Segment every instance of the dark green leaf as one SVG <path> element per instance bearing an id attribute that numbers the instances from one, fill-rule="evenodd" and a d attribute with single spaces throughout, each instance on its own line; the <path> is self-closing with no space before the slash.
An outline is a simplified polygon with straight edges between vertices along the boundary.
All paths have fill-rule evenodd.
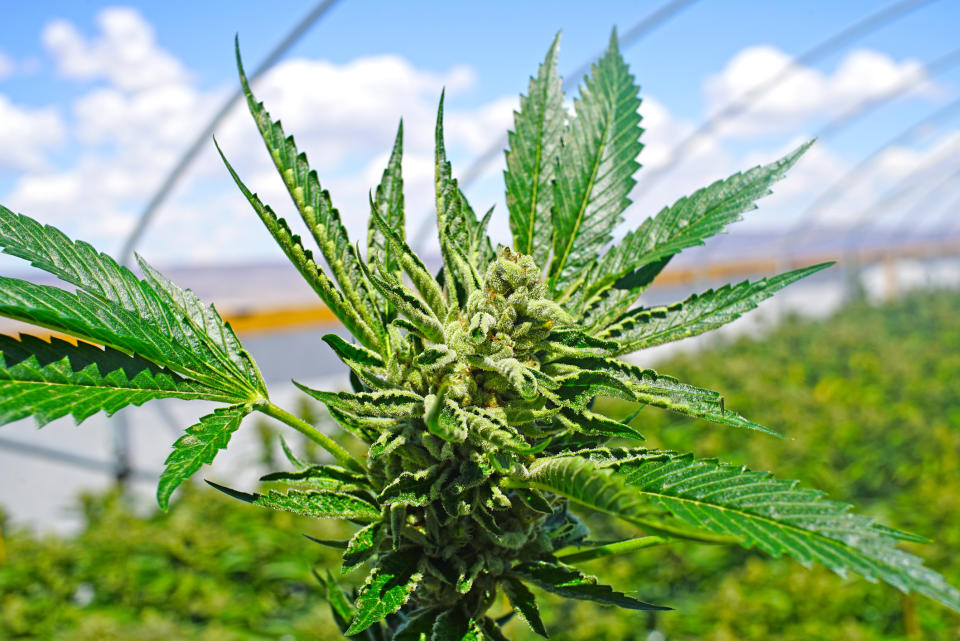
<path id="1" fill-rule="evenodd" d="M 636 493 L 672 512 L 675 516 L 710 532 L 733 535 L 746 547 L 757 547 L 774 556 L 786 554 L 806 564 L 817 562 L 842 575 L 851 570 L 871 580 L 881 580 L 905 592 L 915 591 L 960 611 L 960 591 L 948 585 L 941 575 L 923 566 L 920 559 L 895 547 L 902 536 L 892 536 L 887 528 L 877 526 L 870 518 L 852 513 L 849 505 L 825 499 L 822 492 L 798 488 L 796 481 L 779 480 L 766 473 L 748 471 L 742 467 L 720 463 L 714 460 L 696 460 L 692 456 L 666 453 L 659 456 L 620 465 L 615 476 Z"/>
<path id="2" fill-rule="evenodd" d="M 628 196 L 635 183 L 633 175 L 639 167 L 636 159 L 642 149 L 638 89 L 620 53 L 614 31 L 607 50 L 585 79 L 575 103 L 575 115 L 565 133 L 554 189 L 553 226 L 553 257 L 549 270 L 549 283 L 554 292 L 568 292 L 598 257 L 598 253 L 611 239 L 610 233 L 622 219 L 621 214 L 630 203 Z"/>
<path id="3" fill-rule="evenodd" d="M 538 266 L 545 266 L 550 252 L 552 241 L 551 212 L 553 201 L 553 182 L 567 114 L 563 107 L 562 79 L 557 75 L 557 54 L 560 37 L 558 33 L 539 68 L 538 75 L 530 80 L 527 96 L 520 95 L 520 110 L 514 113 L 514 130 L 507 133 L 509 148 L 506 152 L 506 169 L 504 173 L 507 206 L 510 214 L 510 224 L 516 250 L 534 257 Z"/>
<path id="4" fill-rule="evenodd" d="M 684 301 L 668 307 L 644 308 L 629 311 L 605 328 L 602 335 L 621 344 L 612 354 L 622 354 L 698 335 L 726 324 L 735 320 L 784 287 L 834 264 L 830 262 L 787 272 L 771 278 L 752 282 L 746 281 L 693 295 Z"/>
<path id="5" fill-rule="evenodd" d="M 514 610 L 530 627 L 533 631 L 545 638 L 549 636 L 546 631 L 534 595 L 522 582 L 511 576 L 502 578 L 501 585 Z"/>
<path id="6" fill-rule="evenodd" d="M 638 610 L 668 610 L 671 608 L 649 604 L 615 591 L 609 586 L 598 583 L 596 577 L 584 574 L 580 570 L 559 562 L 541 561 L 533 561 L 518 564 L 511 569 L 511 573 L 522 580 L 530 582 L 550 592 L 569 598 L 594 601 L 603 604 Z"/>
<path id="7" fill-rule="evenodd" d="M 233 405 L 223 408 L 218 408 L 214 412 L 203 417 L 194 425 L 187 429 L 185 434 L 173 444 L 173 450 L 166 460 L 164 470 L 161 475 L 157 491 L 157 499 L 161 509 L 166 509 L 173 491 L 203 466 L 212 462 L 218 451 L 226 447 L 232 435 L 236 430 L 245 416 L 252 410 L 249 405 Z"/>
<path id="8" fill-rule="evenodd" d="M 104 349 L 81 342 L 75 345 L 53 337 L 50 342 L 31 336 L 21 336 L 19 341 L 9 336 L 0 336 L 0 425 L 32 415 L 40 426 L 70 413 L 78 423 L 101 410 L 110 415 L 129 405 L 138 405 L 157 398 L 201 399 L 228 402 L 236 401 L 235 397 L 185 379 L 146 360 L 108 348 Z"/>
<path id="9" fill-rule="evenodd" d="M 383 555 L 375 566 L 360 589 L 355 602 L 356 613 L 349 628 L 345 634 L 349 636 L 363 631 L 378 621 L 400 609 L 407 601 L 423 577 L 422 573 L 417 571 L 420 555 L 410 553 L 410 550 L 399 550 Z"/>
<path id="10" fill-rule="evenodd" d="M 268 150 L 301 216 L 314 238 L 346 299 L 360 317 L 379 337 L 378 344 L 385 340 L 385 333 L 379 313 L 375 306 L 372 294 L 360 268 L 361 262 L 328 192 L 321 187 L 316 172 L 311 170 L 305 154 L 298 151 L 292 136 L 286 137 L 279 121 L 273 121 L 262 103 L 257 101 L 246 79 L 237 43 L 236 54 L 239 75 L 248 106 Z"/>

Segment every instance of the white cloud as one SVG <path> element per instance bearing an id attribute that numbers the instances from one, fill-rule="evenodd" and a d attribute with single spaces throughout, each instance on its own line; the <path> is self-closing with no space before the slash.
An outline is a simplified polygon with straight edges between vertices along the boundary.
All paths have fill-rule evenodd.
<path id="1" fill-rule="evenodd" d="M 910 83 L 918 83 L 911 93 L 915 95 L 934 95 L 937 91 L 920 62 L 909 59 L 898 61 L 880 52 L 860 49 L 847 54 L 831 74 L 808 67 L 797 67 L 789 71 L 786 79 L 770 91 L 750 102 L 750 107 L 743 114 L 731 119 L 721 130 L 728 135 L 750 135 L 781 130 L 804 122 L 811 118 L 837 116 L 866 101 L 882 97 Z M 790 56 L 771 46 L 750 46 L 737 53 L 719 73 L 707 78 L 704 87 L 708 105 L 707 114 L 715 113 L 728 103 L 735 100 L 790 68 L 795 63 Z"/>
<path id="2" fill-rule="evenodd" d="M 97 24 L 102 33 L 94 40 L 86 39 L 73 24 L 65 20 L 57 20 L 47 24 L 42 33 L 43 43 L 54 57 L 60 72 L 69 77 L 87 80 L 105 79 L 118 88 L 127 91 L 136 91 L 148 87 L 183 82 L 187 74 L 178 60 L 157 46 L 154 29 L 134 9 L 115 7 L 102 10 L 97 16 Z"/>
<path id="3" fill-rule="evenodd" d="M 58 110 L 52 107 L 32 108 L 19 106 L 13 103 L 4 95 L 0 93 L 0 149 L 4 150 L 0 157 L 0 170 L 34 170 L 42 168 L 47 164 L 47 152 L 58 147 L 64 142 L 65 134 L 64 124 Z"/>
<path id="4" fill-rule="evenodd" d="M 43 40 L 64 76 L 99 83 L 77 98 L 71 106 L 70 131 L 78 151 L 76 160 L 53 170 L 28 172 L 4 200 L 21 210 L 111 250 L 117 247 L 156 187 L 233 88 L 200 89 L 178 61 L 156 41 L 152 27 L 133 9 L 106 9 L 97 16 L 98 32 L 88 36 L 68 21 L 54 21 L 43 30 Z M 405 182 L 411 221 L 416 221 L 431 203 L 433 123 L 441 89 L 446 87 L 448 99 L 469 89 L 475 81 L 473 70 L 459 65 L 439 72 L 420 69 L 398 56 L 382 55 L 336 64 L 323 60 L 296 59 L 281 62 L 256 83 L 254 89 L 309 157 L 355 238 L 364 238 L 368 192 L 378 182 L 401 115 L 405 125 Z M 145 240 L 144 248 L 161 261 L 248 255 L 263 255 L 269 243 L 248 206 L 235 191 L 211 144 L 206 145 L 185 180 L 162 209 Z M 243 105 L 237 106 L 219 128 L 216 137 L 245 180 L 284 215 L 292 217 L 289 199 Z M 451 109 L 447 111 L 448 142 L 452 155 L 472 154 L 490 142 L 491 132 L 506 130 L 514 101 L 498 100 L 469 109 Z M 199 232 L 193 239 L 183 232 L 188 229 Z"/>

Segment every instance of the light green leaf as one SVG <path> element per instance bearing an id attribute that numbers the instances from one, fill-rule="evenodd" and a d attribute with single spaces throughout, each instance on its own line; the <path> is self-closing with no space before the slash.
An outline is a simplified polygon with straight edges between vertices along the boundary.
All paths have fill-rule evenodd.
<path id="1" fill-rule="evenodd" d="M 603 330 L 602 336 L 621 344 L 614 354 L 623 354 L 701 334 L 735 320 L 784 287 L 834 264 L 828 262 L 784 273 L 774 277 L 753 282 L 747 281 L 692 295 L 684 301 L 671 306 L 648 309 L 643 308 L 629 311 Z"/>
<path id="2" fill-rule="evenodd" d="M 207 480 L 208 484 L 233 498 L 271 509 L 290 512 L 315 518 L 325 518 L 344 519 L 363 522 L 373 522 L 380 519 L 380 509 L 369 501 L 350 494 L 325 490 L 303 490 L 291 489 L 284 492 L 269 490 L 265 493 L 247 493 L 231 489 Z"/>
<path id="3" fill-rule="evenodd" d="M 212 305 L 205 305 L 190 289 L 184 290 L 168 279 L 150 265 L 141 257 L 137 255 L 137 260 L 147 280 L 172 308 L 188 321 L 195 330 L 198 338 L 209 346 L 210 350 L 225 370 L 233 371 L 239 380 L 246 380 L 265 397 L 267 393 L 265 384 L 251 357 L 241 345 L 231 327 L 222 318 Z"/>
<path id="4" fill-rule="evenodd" d="M 187 429 L 185 434 L 174 443 L 173 450 L 166 460 L 158 485 L 157 496 L 158 503 L 162 509 L 166 509 L 173 491 L 202 467 L 202 465 L 211 463 L 219 450 L 224 449 L 244 418 L 251 410 L 250 405 L 234 405 L 217 409 L 211 414 L 204 416 L 194 425 Z"/>
<path id="5" fill-rule="evenodd" d="M 452 174 L 451 166 L 446 155 L 443 130 L 443 96 L 440 97 L 435 130 L 435 182 L 437 225 L 444 264 L 444 274 L 449 301 L 457 300 L 461 307 L 465 305 L 470 293 L 480 287 L 484 271 L 495 255 L 482 223 L 478 221 Z"/>
<path id="6" fill-rule="evenodd" d="M 761 432 L 783 438 L 780 433 L 746 419 L 734 411 L 726 409 L 723 397 L 720 393 L 683 383 L 672 377 L 659 374 L 653 370 L 640 368 L 613 358 L 586 357 L 569 361 L 581 368 L 581 376 L 597 376 L 603 374 L 619 381 L 630 391 L 633 400 L 686 415 L 705 419 L 722 424 Z"/>
<path id="7" fill-rule="evenodd" d="M 205 306 L 191 292 L 183 290 L 140 260 L 147 278 L 141 281 L 128 269 L 86 243 L 72 240 L 52 226 L 44 226 L 30 217 L 15 214 L 0 205 L 0 245 L 6 253 L 28 260 L 31 264 L 52 274 L 105 302 L 112 303 L 140 319 L 142 324 L 149 325 L 212 367 L 218 362 L 223 377 L 236 379 L 239 385 L 265 394 L 264 386 L 255 364 L 240 344 L 232 330 L 212 307 Z"/>
<path id="8" fill-rule="evenodd" d="M 609 586 L 598 583 L 596 577 L 588 575 L 575 568 L 556 561 L 532 561 L 518 564 L 511 569 L 511 574 L 518 578 L 535 584 L 543 589 L 567 598 L 595 601 L 602 604 L 637 610 L 667 610 L 671 608 L 649 604 L 615 591 Z"/>
<path id="9" fill-rule="evenodd" d="M 501 585 L 513 609 L 530 627 L 536 633 L 546 638 L 549 636 L 546 631 L 533 593 L 522 582 L 508 575 L 501 580 Z"/>
<path id="10" fill-rule="evenodd" d="M 415 393 L 403 390 L 388 390 L 372 392 L 361 392 L 357 393 L 345 392 L 335 393 L 315 390 L 294 382 L 298 388 L 330 407 L 349 412 L 356 415 L 380 418 L 416 418 L 422 414 L 424 399 Z"/>
<path id="11" fill-rule="evenodd" d="M 378 227 L 385 243 L 390 249 L 392 255 L 405 272 L 409 275 L 414 286 L 434 313 L 439 318 L 445 318 L 448 311 L 448 305 L 440 285 L 426 267 L 420 258 L 406 242 L 402 235 L 397 234 L 377 212 L 373 211 L 371 217 L 371 223 Z M 385 270 L 396 280 L 400 280 L 400 274 Z"/>
<path id="12" fill-rule="evenodd" d="M 579 411 L 569 408 L 564 408 L 559 412 L 558 417 L 561 421 L 586 434 L 601 435 L 613 438 L 614 437 L 645 440 L 643 436 L 627 423 L 614 420 L 602 415 L 586 410 Z"/>
<path id="13" fill-rule="evenodd" d="M 37 325 L 77 337 L 86 341 L 116 348 L 122 351 L 136 354 L 218 391 L 235 400 L 244 402 L 258 398 L 260 393 L 244 380 L 239 380 L 231 373 L 217 367 L 213 357 L 206 358 L 192 349 L 177 342 L 158 328 L 112 302 L 91 295 L 82 290 L 73 293 L 54 287 L 39 285 L 16 279 L 0 277 L 0 315 Z"/>
<path id="14" fill-rule="evenodd" d="M 380 502 L 385 505 L 397 504 L 423 507 L 439 497 L 439 488 L 436 483 L 442 473 L 449 474 L 449 470 L 445 470 L 445 466 L 434 465 L 430 467 L 415 471 L 406 471 L 401 473 L 381 490 L 379 497 Z"/>
<path id="15" fill-rule="evenodd" d="M 867 517 L 850 512 L 850 505 L 825 499 L 822 492 L 798 488 L 796 481 L 779 480 L 766 473 L 748 471 L 742 467 L 665 452 L 662 456 L 621 464 L 615 476 L 637 495 L 665 508 L 682 520 L 711 532 L 736 536 L 744 547 L 756 547 L 773 556 L 788 555 L 805 564 L 819 563 L 841 575 L 851 570 L 870 580 L 881 580 L 905 592 L 916 591 L 960 612 L 960 591 L 946 583 L 941 575 L 923 566 L 920 559 L 895 547 L 904 536 L 877 525 Z"/>
<path id="16" fill-rule="evenodd" d="M 399 279 L 401 266 L 399 258 L 384 236 L 381 226 L 375 222 L 379 219 L 389 229 L 401 239 L 405 238 L 405 223 L 402 167 L 403 123 L 401 119 L 391 154 L 371 204 L 371 215 L 368 226 L 368 243 L 367 262 L 372 263 L 382 263 L 387 272 Z"/>
<path id="17" fill-rule="evenodd" d="M 317 489 L 343 491 L 370 488 L 370 481 L 363 475 L 335 465 L 320 464 L 311 466 L 292 472 L 277 472 L 266 474 L 259 479 L 263 482 L 279 482 L 306 485 Z"/>
<path id="18" fill-rule="evenodd" d="M 321 339 L 332 348 L 340 359 L 349 365 L 356 365 L 374 368 L 383 368 L 385 364 L 380 355 L 376 352 L 361 346 L 349 343 L 341 337 L 335 334 L 326 334 Z"/>
<path id="19" fill-rule="evenodd" d="M 33 415 L 40 426 L 70 413 L 78 423 L 101 410 L 110 415 L 129 405 L 138 405 L 156 398 L 200 399 L 229 402 L 237 400 L 232 396 L 185 379 L 146 360 L 108 348 L 104 349 L 81 342 L 76 345 L 54 338 L 49 342 L 35 337 L 21 335 L 20 340 L 0 335 L 0 425 Z"/>
<path id="20" fill-rule="evenodd" d="M 429 340 L 436 343 L 442 343 L 444 339 L 443 325 L 429 306 L 423 301 L 408 287 L 404 283 L 381 271 L 379 275 L 369 272 L 366 267 L 362 265 L 362 270 L 375 289 L 409 321 L 420 335 Z"/>
<path id="21" fill-rule="evenodd" d="M 514 130 L 509 132 L 504 175 L 506 190 L 506 201 L 510 216 L 510 225 L 516 250 L 534 257 L 538 266 L 545 266 L 550 252 L 552 241 L 551 211 L 553 204 L 553 182 L 567 115 L 563 106 L 564 96 L 561 79 L 557 73 L 557 54 L 560 37 L 558 32 L 535 78 L 531 77 L 527 96 L 520 95 L 520 110 L 514 113 Z"/>
<path id="22" fill-rule="evenodd" d="M 643 290 L 666 265 L 670 257 L 689 247 L 703 244 L 704 239 L 724 231 L 726 226 L 742 219 L 742 213 L 756 208 L 755 201 L 771 192 L 771 185 L 781 179 L 811 145 L 812 141 L 803 145 L 778 161 L 730 176 L 681 199 L 645 221 L 603 256 L 584 291 L 586 298 L 585 315 L 595 327 L 602 327 L 612 319 L 629 308 Z M 600 314 L 589 309 L 599 304 L 611 309 Z M 600 304 L 604 291 L 606 297 L 614 300 L 616 304 Z M 613 290 L 607 289 L 621 278 L 626 281 Z"/>
<path id="23" fill-rule="evenodd" d="M 360 589 L 354 604 L 356 611 L 353 621 L 345 634 L 349 636 L 363 631 L 378 621 L 400 609 L 407 601 L 424 576 L 417 570 L 420 557 L 406 548 L 389 553 L 380 558 Z"/>
<path id="24" fill-rule="evenodd" d="M 314 569 L 314 574 L 321 586 L 322 596 L 328 601 L 334 620 L 341 632 L 345 632 L 354 614 L 353 606 L 340 587 L 336 578 L 331 571 L 327 570 L 322 575 Z"/>
<path id="25" fill-rule="evenodd" d="M 304 279 L 344 325 L 361 343 L 370 348 L 378 348 L 380 344 L 380 337 L 345 298 L 316 262 L 310 250 L 303 247 L 300 237 L 292 232 L 284 218 L 279 218 L 271 208 L 263 203 L 258 196 L 249 190 L 240 178 L 217 145 L 217 149 L 223 162 L 238 187 L 287 257 Z"/>
<path id="26" fill-rule="evenodd" d="M 345 298 L 359 316 L 378 336 L 378 343 L 384 342 L 386 336 L 381 318 L 368 285 L 360 269 L 361 262 L 328 192 L 321 187 L 316 172 L 311 170 L 305 153 L 299 152 L 292 136 L 286 137 L 279 121 L 273 121 L 262 103 L 257 101 L 249 85 L 244 72 L 237 42 L 236 56 L 239 75 L 248 106 L 273 161 L 291 197 L 329 266 Z"/>
<path id="27" fill-rule="evenodd" d="M 375 554 L 385 535 L 384 525 L 381 520 L 367 525 L 357 531 L 348 543 L 342 557 L 341 573 L 346 574 L 357 567 Z"/>
<path id="28" fill-rule="evenodd" d="M 607 50 L 585 79 L 575 103 L 575 115 L 565 133 L 554 187 L 553 228 L 553 258 L 550 265 L 548 281 L 552 290 L 558 293 L 569 291 L 598 257 L 598 253 L 611 239 L 610 232 L 622 221 L 621 214 L 630 203 L 628 196 L 636 182 L 632 176 L 639 167 L 636 159 L 642 149 L 638 89 L 620 53 L 614 31 Z"/>

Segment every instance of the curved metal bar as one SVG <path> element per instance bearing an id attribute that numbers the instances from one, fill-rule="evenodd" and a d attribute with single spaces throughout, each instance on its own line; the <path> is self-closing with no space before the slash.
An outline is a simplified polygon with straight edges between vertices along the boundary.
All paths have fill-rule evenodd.
<path id="1" fill-rule="evenodd" d="M 137 245 L 141 239 L 147 227 L 169 195 L 182 178 L 195 158 L 213 134 L 216 128 L 243 94 L 239 88 L 221 107 L 213 118 L 190 145 L 151 198 L 124 243 L 118 255 L 120 264 L 128 264 Z M 301 37 L 340 0 L 323 0 L 304 16 L 259 65 L 250 76 L 251 85 L 264 73 L 272 67 L 300 37 Z"/>

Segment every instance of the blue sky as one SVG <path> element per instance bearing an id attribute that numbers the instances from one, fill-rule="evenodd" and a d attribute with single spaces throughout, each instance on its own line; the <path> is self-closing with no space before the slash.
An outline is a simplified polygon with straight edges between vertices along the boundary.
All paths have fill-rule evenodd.
<path id="1" fill-rule="evenodd" d="M 114 251 L 155 187 L 204 119 L 235 86 L 231 39 L 239 32 L 247 65 L 252 68 L 314 2 L 245 3 L 216 1 L 187 3 L 133 2 L 120 5 L 95 2 L 17 3 L 0 26 L 0 176 L 0 202 Z M 442 86 L 448 86 L 449 138 L 455 166 L 464 167 L 509 124 L 512 106 L 557 29 L 563 29 L 560 72 L 574 68 L 603 48 L 612 25 L 625 30 L 662 4 L 658 2 L 495 2 L 473 3 L 342 1 L 293 48 L 258 91 L 309 153 L 356 235 L 361 233 L 367 189 L 378 174 L 399 116 L 407 118 L 411 228 L 428 208 L 429 116 Z M 830 34 L 888 5 L 884 2 L 744 2 L 704 0 L 696 2 L 623 52 L 643 89 L 647 147 L 639 161 L 652 168 L 707 114 Z M 960 20 L 960 3 L 941 0 L 927 3 L 813 64 L 766 102 L 708 142 L 699 156 L 661 178 L 650 192 L 636 193 L 626 226 L 632 226 L 679 195 L 752 164 L 773 160 L 846 108 L 923 73 L 922 65 L 954 49 Z M 142 250 L 157 262 L 257 260 L 276 256 L 209 149 L 149 233 Z M 788 227 L 816 194 L 884 140 L 958 96 L 960 65 L 926 83 L 909 96 L 884 106 L 841 134 L 818 145 L 745 227 Z M 851 212 L 862 212 L 891 185 L 928 165 L 917 184 L 918 194 L 949 170 L 960 144 L 957 117 L 882 156 L 860 185 L 822 214 L 825 222 L 847 225 Z M 247 117 L 237 110 L 217 135 L 252 185 L 275 203 L 284 199 Z M 504 215 L 496 165 L 469 192 L 479 209 L 494 201 Z M 200 239 L 189 240 L 189 228 L 200 230 Z M 493 230 L 504 240 L 505 224 Z"/>

